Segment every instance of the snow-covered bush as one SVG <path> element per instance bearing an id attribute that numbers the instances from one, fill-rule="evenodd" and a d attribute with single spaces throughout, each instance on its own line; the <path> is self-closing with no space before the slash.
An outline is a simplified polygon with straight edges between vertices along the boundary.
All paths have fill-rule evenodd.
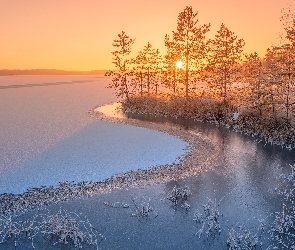
<path id="1" fill-rule="evenodd" d="M 203 208 L 204 214 L 203 214 L 198 210 L 195 211 L 193 220 L 197 223 L 201 225 L 201 227 L 197 232 L 195 235 L 199 237 L 200 239 L 203 234 L 205 231 L 206 237 L 208 237 L 212 235 L 220 235 L 221 231 L 220 220 L 219 222 L 220 213 L 218 208 L 219 204 L 218 202 L 217 204 L 216 198 L 213 202 L 209 197 L 207 203 L 203 205 Z"/>
<path id="2" fill-rule="evenodd" d="M 278 188 L 278 193 L 282 195 L 283 202 L 281 211 L 275 213 L 274 217 L 274 222 L 269 231 L 271 237 L 276 244 L 282 249 L 295 249 L 295 171 L 294 173 L 295 168 L 295 164 L 290 166 L 292 170 L 291 174 L 287 175 L 282 175 L 283 180 L 282 184 L 280 188 Z"/>
<path id="3" fill-rule="evenodd" d="M 133 113 L 165 117 L 191 119 L 197 121 L 208 122 L 232 128 L 235 131 L 253 136 L 261 137 L 266 143 L 281 145 L 283 147 L 290 149 L 295 148 L 295 128 L 292 124 L 292 120 L 284 118 L 283 116 L 273 116 L 272 113 L 264 113 L 262 116 L 252 110 L 240 107 L 234 102 L 221 102 L 209 96 L 193 96 L 187 97 L 163 95 L 137 96 L 135 95 L 122 102 L 122 108 L 124 112 L 131 114 Z M 239 113 L 238 118 L 234 115 Z"/>
<path id="4" fill-rule="evenodd" d="M 242 226 L 240 226 L 236 231 L 233 227 L 230 231 L 229 234 L 227 241 L 227 246 L 228 250 L 255 250 L 262 249 L 263 244 L 261 240 L 261 233 L 263 233 L 263 227 L 256 234 L 251 233 L 251 232 Z"/>
<path id="5" fill-rule="evenodd" d="M 132 216 L 137 217 L 138 220 L 141 221 L 145 220 L 145 221 L 150 218 L 154 218 L 158 216 L 157 214 L 151 206 L 150 203 L 151 199 L 149 197 L 148 201 L 144 196 L 143 199 L 139 202 L 135 201 L 135 199 L 132 200 L 133 203 L 135 207 L 135 213 L 132 214 Z"/>
<path id="6" fill-rule="evenodd" d="M 191 194 L 190 190 L 188 186 L 180 187 L 178 187 L 174 186 L 174 187 L 170 192 L 167 197 L 167 199 L 171 201 L 175 207 L 179 203 L 181 203 L 181 206 L 186 209 L 189 209 L 190 207 L 189 203 L 188 202 L 188 198 Z"/>
<path id="7" fill-rule="evenodd" d="M 54 241 L 53 245 L 57 245 L 61 244 L 72 245 L 72 248 L 83 248 L 83 246 L 98 246 L 99 244 L 104 238 L 92 225 L 87 218 L 83 219 L 77 214 L 75 213 L 60 209 L 57 213 L 52 213 L 48 212 L 44 214 L 35 213 L 32 218 L 30 218 L 24 221 L 19 221 L 12 216 L 0 216 L 0 244 L 4 244 L 9 241 L 14 241 L 14 245 L 17 246 L 19 239 L 26 239 L 30 240 L 33 248 L 35 248 L 34 241 L 37 237 L 42 236 L 50 241 Z"/>

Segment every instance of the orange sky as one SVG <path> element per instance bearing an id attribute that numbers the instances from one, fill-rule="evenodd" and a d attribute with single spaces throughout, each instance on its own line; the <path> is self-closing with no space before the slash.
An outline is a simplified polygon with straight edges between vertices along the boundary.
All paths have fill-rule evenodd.
<path id="1" fill-rule="evenodd" d="M 132 38 L 137 38 L 132 50 L 136 53 L 149 41 L 154 48 L 158 48 L 164 54 L 164 35 L 176 29 L 178 14 L 187 6 L 193 6 L 193 10 L 199 12 L 198 17 L 200 24 L 208 23 L 212 24 L 208 37 L 213 37 L 222 22 L 240 38 L 244 38 L 246 44 L 244 52 L 257 52 L 262 56 L 270 45 L 279 43 L 279 33 L 283 31 L 279 20 L 282 8 L 286 8 L 295 0 L 181 0 L 45 0 L 0 0 L 0 69 L 24 69 L 41 68 L 71 70 L 83 70 L 106 69 L 112 68 L 112 42 L 123 29 Z M 292 8 L 295 13 L 294 3 Z"/>

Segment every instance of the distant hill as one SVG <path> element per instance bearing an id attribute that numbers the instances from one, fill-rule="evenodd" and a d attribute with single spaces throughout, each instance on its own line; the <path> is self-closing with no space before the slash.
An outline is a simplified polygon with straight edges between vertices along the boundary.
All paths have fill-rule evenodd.
<path id="1" fill-rule="evenodd" d="M 52 69 L 37 69 L 21 70 L 15 69 L 17 70 L 0 69 L 0 76 L 15 75 L 104 75 L 107 70 L 102 70 L 84 71 L 71 71 Z"/>

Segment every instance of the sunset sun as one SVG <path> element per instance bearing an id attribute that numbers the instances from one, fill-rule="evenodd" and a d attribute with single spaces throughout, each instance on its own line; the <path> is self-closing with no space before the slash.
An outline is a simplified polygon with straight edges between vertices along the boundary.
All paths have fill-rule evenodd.
<path id="1" fill-rule="evenodd" d="M 183 65 L 182 61 L 177 61 L 176 65 L 178 68 L 182 68 L 183 66 Z"/>

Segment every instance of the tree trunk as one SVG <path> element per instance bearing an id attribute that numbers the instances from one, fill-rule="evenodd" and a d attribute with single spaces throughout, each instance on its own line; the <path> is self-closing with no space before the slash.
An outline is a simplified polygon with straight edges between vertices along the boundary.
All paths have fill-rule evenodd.
<path id="1" fill-rule="evenodd" d="M 188 42 L 187 40 L 187 44 L 186 59 L 186 72 L 185 81 L 186 93 L 186 97 L 188 97 L 188 86 L 189 88 L 188 83 L 188 72 L 189 74 L 188 70 L 189 72 L 188 65 L 189 57 L 188 59 L 189 55 L 188 46 Z"/>
<path id="2" fill-rule="evenodd" d="M 147 81 L 148 94 L 149 96 L 150 90 L 150 78 L 149 67 L 148 69 L 148 73 L 147 78 L 148 76 Z"/>
<path id="3" fill-rule="evenodd" d="M 175 72 L 175 68 L 174 66 L 173 75 L 173 88 L 174 96 L 176 93 L 176 85 Z"/>
<path id="4" fill-rule="evenodd" d="M 140 89 L 141 97 L 143 94 L 143 82 L 142 71 L 140 71 Z"/>

